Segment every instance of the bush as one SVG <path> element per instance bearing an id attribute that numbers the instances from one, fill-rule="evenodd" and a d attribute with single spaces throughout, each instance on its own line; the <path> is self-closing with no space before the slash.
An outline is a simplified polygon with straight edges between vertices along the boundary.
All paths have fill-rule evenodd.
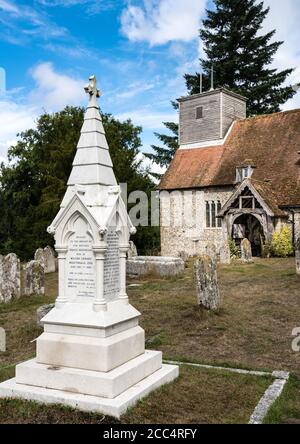
<path id="1" fill-rule="evenodd" d="M 231 238 L 229 238 L 228 241 L 229 248 L 230 250 L 230 254 L 231 258 L 240 258 L 241 256 L 241 252 L 240 247 L 236 245 L 235 241 Z"/>
<path id="2" fill-rule="evenodd" d="M 284 225 L 280 231 L 277 231 L 273 233 L 271 245 L 272 254 L 276 257 L 287 257 L 291 255 L 292 255 L 293 251 L 292 234 L 291 230 L 288 226 Z"/>
<path id="3" fill-rule="evenodd" d="M 272 244 L 271 240 L 268 240 L 263 243 L 262 241 L 262 257 L 265 258 L 270 258 L 272 255 Z"/>

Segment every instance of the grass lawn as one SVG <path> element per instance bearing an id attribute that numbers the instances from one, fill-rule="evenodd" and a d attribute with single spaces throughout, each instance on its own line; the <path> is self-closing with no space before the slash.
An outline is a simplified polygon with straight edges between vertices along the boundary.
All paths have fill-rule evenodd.
<path id="1" fill-rule="evenodd" d="M 268 415 L 267 422 L 297 422 L 300 418 L 300 381 L 300 353 L 294 353 L 291 348 L 292 330 L 300 325 L 299 308 L 300 304 L 299 279 L 294 272 L 294 259 L 257 260 L 253 265 L 236 264 L 219 267 L 219 280 L 223 303 L 218 313 L 210 313 L 197 308 L 191 265 L 182 278 L 170 279 L 160 279 L 152 277 L 138 281 L 130 281 L 128 290 L 131 302 L 142 313 L 141 324 L 146 332 L 147 348 L 162 350 L 166 359 L 187 361 L 264 370 L 288 370 L 294 374 L 283 393 Z M 269 378 L 240 375 L 222 371 L 201 369 L 181 366 L 179 380 L 158 390 L 122 417 L 122 422 L 149 423 L 209 423 L 239 423 L 247 422 L 260 397 L 271 382 Z M 57 275 L 47 275 L 47 296 L 26 298 L 0 307 L 0 323 L 7 331 L 7 353 L 0 353 L 0 379 L 4 380 L 14 375 L 14 364 L 35 355 L 35 343 L 30 342 L 42 332 L 35 324 L 36 308 L 42 304 L 52 302 L 57 294 Z M 109 422 L 116 421 L 97 415 L 90 415 L 59 407 L 40 407 L 33 403 L 1 400 L 0 405 L 0 423 L 11 422 L 72 422 L 76 423 Z M 140 287 L 130 287 L 130 283 L 138 283 Z"/>

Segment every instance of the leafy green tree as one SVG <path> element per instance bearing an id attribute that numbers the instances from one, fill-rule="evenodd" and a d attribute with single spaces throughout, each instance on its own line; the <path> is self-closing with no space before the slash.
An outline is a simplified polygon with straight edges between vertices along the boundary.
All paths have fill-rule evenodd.
<path id="1" fill-rule="evenodd" d="M 208 89 L 211 66 L 215 71 L 215 87 L 224 87 L 241 94 L 248 98 L 247 108 L 249 116 L 278 112 L 283 104 L 296 93 L 291 86 L 283 86 L 294 69 L 277 70 L 271 66 L 275 55 L 283 42 L 273 40 L 276 30 L 263 34 L 261 30 L 270 8 L 265 8 L 264 3 L 253 0 L 214 0 L 215 9 L 207 12 L 207 17 L 203 22 L 203 27 L 200 31 L 200 37 L 204 45 L 206 57 L 200 61 L 205 75 L 204 86 Z M 194 75 L 185 74 L 187 88 L 190 94 L 199 93 L 200 89 L 199 72 Z"/>
<path id="2" fill-rule="evenodd" d="M 66 190 L 67 181 L 70 174 L 78 140 L 84 116 L 84 108 L 66 107 L 63 111 L 52 114 L 45 113 L 38 119 L 36 129 L 30 129 L 20 134 L 17 145 L 10 148 L 8 155 L 9 159 L 9 165 L 1 164 L 0 175 L 0 204 L 2 216 L 0 226 L 0 253 L 5 254 L 13 251 L 22 259 L 31 259 L 36 248 L 48 245 L 53 245 L 53 238 L 45 231 L 59 210 L 59 206 Z M 141 144 L 140 136 L 141 128 L 134 126 L 130 120 L 121 122 L 109 115 L 105 114 L 103 120 L 115 173 L 118 182 L 128 183 L 128 193 L 136 189 L 143 190 L 149 194 L 155 188 L 147 173 L 142 168 L 137 158 Z M 146 249 L 158 244 L 158 230 L 154 228 L 142 228 L 136 237 L 139 243 L 137 246 L 142 252 Z"/>

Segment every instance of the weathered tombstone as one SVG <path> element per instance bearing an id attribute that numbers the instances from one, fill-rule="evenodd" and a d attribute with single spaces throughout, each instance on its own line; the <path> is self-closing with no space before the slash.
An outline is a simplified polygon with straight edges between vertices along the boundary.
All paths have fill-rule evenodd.
<path id="1" fill-rule="evenodd" d="M 50 246 L 48 246 L 44 248 L 45 249 L 39 248 L 35 253 L 35 260 L 39 262 L 40 262 L 40 264 L 44 266 L 45 275 L 46 274 L 52 273 L 56 271 L 56 261 L 55 254 L 53 250 Z"/>
<path id="2" fill-rule="evenodd" d="M 5 352 L 6 350 L 6 333 L 4 329 L 5 328 L 0 327 L 0 352 Z"/>
<path id="3" fill-rule="evenodd" d="M 34 260 L 40 262 L 41 264 L 41 265 L 45 266 L 45 262 L 44 251 L 42 248 L 38 248 L 36 251 L 34 256 Z"/>
<path id="4" fill-rule="evenodd" d="M 252 249 L 250 241 L 246 238 L 244 238 L 241 243 L 241 260 L 246 263 L 251 263 L 253 262 L 252 253 Z"/>
<path id="5" fill-rule="evenodd" d="M 2 302 L 6 303 L 21 296 L 21 272 L 20 261 L 17 256 L 13 252 L 5 257 L 2 257 L 0 269 L 1 276 L 0 279 L 1 283 L 0 288 L 0 303 Z"/>
<path id="6" fill-rule="evenodd" d="M 46 246 L 44 249 L 44 254 L 45 268 L 45 272 L 46 274 L 50 273 L 54 273 L 56 271 L 55 258 L 56 260 L 54 251 L 50 246 Z"/>
<path id="7" fill-rule="evenodd" d="M 223 264 L 231 264 L 231 258 L 230 249 L 228 244 L 226 241 L 226 244 L 222 245 L 220 249 L 220 263 Z"/>
<path id="8" fill-rule="evenodd" d="M 300 238 L 296 241 L 295 250 L 296 266 L 296 272 L 299 276 L 300 274 Z"/>
<path id="9" fill-rule="evenodd" d="M 139 256 L 127 260 L 127 275 L 132 278 L 144 276 L 149 275 L 153 275 L 161 277 L 166 277 L 175 276 L 179 275 L 183 273 L 185 268 L 185 262 L 180 258 L 165 257 L 155 256 Z"/>
<path id="10" fill-rule="evenodd" d="M 215 260 L 217 259 L 217 250 L 215 244 L 212 242 L 207 242 L 205 250 L 206 250 L 205 253 L 206 255 Z"/>
<path id="11" fill-rule="evenodd" d="M 130 259 L 138 256 L 137 249 L 133 241 L 130 241 L 129 244 L 130 246 L 128 252 L 128 258 Z"/>
<path id="12" fill-rule="evenodd" d="M 43 327 L 43 323 L 41 321 L 55 306 L 55 304 L 47 304 L 38 308 L 36 313 L 37 319 L 37 325 L 41 327 Z"/>
<path id="13" fill-rule="evenodd" d="M 195 261 L 194 268 L 194 273 L 196 288 L 198 304 L 208 310 L 217 310 L 219 307 L 221 302 L 220 299 L 220 295 L 218 286 L 217 271 L 217 263 L 216 258 L 212 258 L 207 255 L 202 255 Z"/>
<path id="14" fill-rule="evenodd" d="M 24 279 L 25 286 L 24 290 L 24 294 L 28 296 L 31 295 L 45 295 L 45 274 L 43 265 L 37 261 L 31 261 L 26 264 L 24 272 L 25 276 Z"/>
<path id="15" fill-rule="evenodd" d="M 58 214 L 48 230 L 55 238 L 59 264 L 59 293 L 55 306 L 41 321 L 45 330 L 37 340 L 37 358 L 16 366 L 16 378 L 0 384 L 0 397 L 14 397 L 37 400 L 47 403 L 58 403 L 118 417 L 147 393 L 177 377 L 178 366 L 163 365 L 161 352 L 145 351 L 144 331 L 138 326 L 140 314 L 129 302 L 126 290 L 126 262 L 130 235 L 136 231 L 129 218 L 115 178 L 101 117 L 97 103 L 98 92 L 95 77 L 91 77 L 85 89 L 90 97 L 67 189 Z"/>

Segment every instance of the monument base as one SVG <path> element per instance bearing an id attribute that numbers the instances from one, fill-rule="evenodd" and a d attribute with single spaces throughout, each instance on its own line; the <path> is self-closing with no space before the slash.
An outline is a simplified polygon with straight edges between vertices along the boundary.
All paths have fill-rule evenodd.
<path id="1" fill-rule="evenodd" d="M 133 406 L 140 400 L 147 396 L 151 392 L 163 385 L 171 382 L 179 376 L 179 366 L 163 365 L 160 369 L 156 371 L 149 376 L 137 383 L 119 395 L 112 399 L 59 390 L 21 384 L 16 382 L 16 378 L 11 379 L 0 384 L 0 398 L 14 398 L 46 404 L 60 404 L 84 411 L 89 412 L 96 412 L 119 418 L 125 413 L 128 408 Z"/>

